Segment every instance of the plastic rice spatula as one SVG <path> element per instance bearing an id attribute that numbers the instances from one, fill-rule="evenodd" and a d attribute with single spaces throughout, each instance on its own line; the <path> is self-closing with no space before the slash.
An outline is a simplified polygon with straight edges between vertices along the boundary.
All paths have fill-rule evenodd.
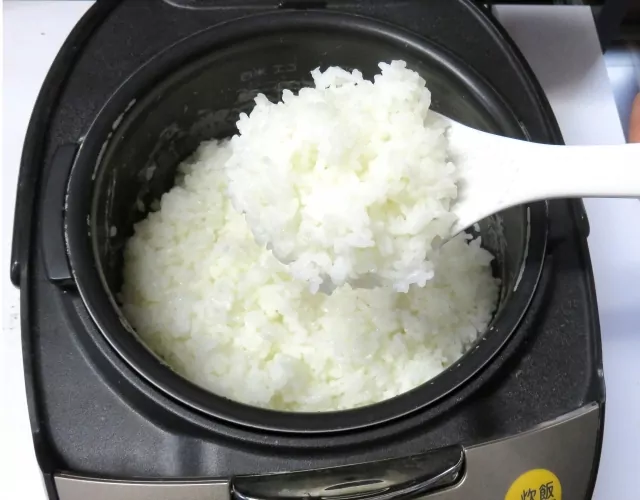
<path id="1" fill-rule="evenodd" d="M 461 176 L 457 201 L 451 209 L 459 218 L 453 229 L 452 236 L 466 229 L 487 216 L 516 205 L 539 200 L 559 198 L 606 197 L 640 197 L 640 144 L 609 145 L 603 146 L 568 146 L 546 145 L 508 138 L 484 132 L 468 127 L 432 111 L 440 119 L 445 120 L 448 127 L 446 134 L 449 140 L 449 156 L 460 172 Z"/>

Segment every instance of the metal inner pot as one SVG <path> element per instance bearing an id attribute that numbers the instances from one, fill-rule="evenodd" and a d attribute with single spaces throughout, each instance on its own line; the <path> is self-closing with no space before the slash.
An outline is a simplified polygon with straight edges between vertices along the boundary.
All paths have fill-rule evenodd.
<path id="1" fill-rule="evenodd" d="M 122 284 L 122 249 L 133 232 L 133 224 L 147 215 L 139 211 L 140 202 L 147 207 L 173 186 L 177 164 L 191 154 L 202 140 L 233 135 L 238 114 L 252 109 L 254 96 L 260 91 L 275 101 L 286 87 L 293 90 L 312 84 L 310 70 L 331 65 L 360 69 L 367 79 L 378 71 L 377 63 L 400 58 L 424 77 L 432 94 L 434 109 L 464 123 L 508 136 L 526 138 L 526 133 L 503 100 L 466 64 L 432 43 L 409 32 L 375 20 L 332 12 L 284 12 L 252 16 L 197 33 L 157 56 L 124 83 L 98 115 L 84 139 L 69 180 L 65 226 L 69 258 L 80 293 L 92 317 L 113 348 L 148 382 L 191 408 L 237 424 L 287 432 L 337 432 L 381 424 L 437 403 L 468 381 L 492 360 L 516 329 L 527 308 L 541 272 L 546 241 L 546 204 L 540 203 L 509 209 L 479 224 L 484 246 L 496 256 L 494 272 L 502 281 L 500 304 L 490 327 L 458 362 L 430 381 L 406 393 L 376 404 L 347 411 L 319 413 L 287 413 L 251 407 L 210 393 L 176 374 L 145 347 L 118 308 L 116 295 Z"/>

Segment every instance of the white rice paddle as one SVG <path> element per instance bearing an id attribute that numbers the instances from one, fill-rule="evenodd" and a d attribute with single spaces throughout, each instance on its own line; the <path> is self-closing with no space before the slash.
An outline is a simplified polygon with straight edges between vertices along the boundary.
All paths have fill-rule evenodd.
<path id="1" fill-rule="evenodd" d="M 451 209 L 459 218 L 452 231 L 452 236 L 466 229 L 486 217 L 509 207 L 539 200 L 560 198 L 605 197 L 640 197 L 640 144 L 607 145 L 603 146 L 568 146 L 546 145 L 508 138 L 484 132 L 468 127 L 436 113 L 432 113 L 446 122 L 448 129 L 446 133 L 449 141 L 449 156 L 460 172 L 461 178 L 457 200 Z"/>

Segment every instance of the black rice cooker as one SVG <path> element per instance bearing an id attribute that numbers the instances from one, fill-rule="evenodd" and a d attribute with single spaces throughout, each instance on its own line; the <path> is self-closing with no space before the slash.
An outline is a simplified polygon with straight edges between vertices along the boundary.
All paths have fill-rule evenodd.
<path id="1" fill-rule="evenodd" d="M 579 410 L 588 416 L 592 441 L 586 440 L 581 480 L 551 469 L 550 484 L 577 484 L 585 494 L 592 488 L 599 454 L 604 399 L 595 301 L 586 245 L 587 220 L 579 202 L 560 200 L 513 207 L 480 223 L 483 245 L 496 255 L 494 274 L 502 280 L 499 307 L 488 329 L 459 361 L 429 382 L 392 399 L 352 410 L 320 413 L 286 413 L 249 406 L 215 395 L 177 375 L 141 342 L 119 308 L 117 295 L 122 283 L 122 251 L 135 223 L 146 216 L 136 206 L 148 206 L 173 186 L 177 166 L 204 140 L 232 136 L 239 114 L 250 110 L 258 92 L 276 101 L 284 90 L 311 85 L 310 71 L 332 65 L 358 69 L 371 79 L 379 62 L 401 59 L 427 81 L 435 110 L 479 129 L 538 142 L 562 142 L 544 94 L 517 49 L 484 7 L 467 0 L 426 1 L 242 2 L 129 0 L 95 5 L 76 28 L 53 66 L 36 106 L 25 145 L 17 205 L 11 278 L 21 287 L 25 357 L 36 448 L 52 497 L 69 498 L 92 495 L 107 483 L 162 481 L 224 480 L 229 494 L 244 498 L 388 498 L 456 489 L 467 475 L 469 446 L 514 436 Z M 497 465 L 479 498 L 508 498 L 505 487 L 519 479 L 517 463 Z M 575 339 L 562 347 L 567 314 L 558 311 L 568 293 L 565 287 L 586 298 L 574 310 Z M 87 431 L 101 421 L 108 430 L 92 438 Z M 311 470 L 314 474 L 284 477 L 278 474 Z M 560 348 L 573 360 L 556 363 Z M 522 474 L 545 466 L 531 467 L 523 457 Z M 547 366 L 543 374 L 529 368 Z"/>

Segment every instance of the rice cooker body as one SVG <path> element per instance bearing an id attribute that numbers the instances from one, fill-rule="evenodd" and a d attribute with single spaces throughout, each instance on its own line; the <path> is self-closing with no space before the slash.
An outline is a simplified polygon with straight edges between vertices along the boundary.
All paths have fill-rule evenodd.
<path id="1" fill-rule="evenodd" d="M 508 359 L 504 347 L 519 342 L 518 327 L 535 294 L 544 293 L 544 260 L 547 243 L 547 203 L 539 203 L 513 208 L 483 222 L 479 228 L 485 245 L 497 255 L 495 272 L 503 282 L 499 308 L 489 329 L 458 362 L 430 381 L 395 398 L 370 406 L 346 411 L 317 414 L 285 413 L 251 407 L 214 395 L 177 375 L 141 343 L 118 307 L 116 295 L 121 283 L 122 249 L 136 222 L 145 215 L 135 208 L 142 202 L 146 207 L 172 186 L 176 166 L 203 140 L 231 135 L 239 113 L 249 110 L 258 91 L 275 100 L 284 88 L 299 88 L 310 83 L 309 71 L 319 66 L 336 65 L 361 69 L 366 78 L 375 73 L 379 61 L 402 59 L 425 78 L 433 96 L 433 108 L 463 122 L 514 137 L 529 138 L 525 129 L 504 99 L 467 64 L 437 44 L 402 28 L 366 17 L 328 11 L 289 11 L 249 16 L 196 33 L 158 54 L 126 80 L 97 115 L 74 157 L 68 178 L 63 235 L 72 277 L 90 316 L 79 319 L 90 334 L 81 336 L 80 341 L 89 344 L 102 363 L 112 373 L 125 373 L 123 362 L 140 377 L 135 383 L 150 400 L 169 400 L 186 409 L 182 416 L 202 428 L 259 442 L 263 431 L 287 433 L 293 441 L 324 445 L 322 436 L 339 433 L 342 445 L 367 435 L 382 438 L 424 423 L 452 407 L 477 388 Z M 109 343 L 95 350 L 95 328 Z"/>
<path id="2" fill-rule="evenodd" d="M 35 451 L 51 499 L 66 497 L 68 492 L 56 487 L 61 471 L 97 478 L 117 478 L 118 489 L 129 478 L 181 480 L 188 478 L 221 478 L 309 469 L 412 456 L 431 450 L 480 444 L 490 440 L 512 437 L 583 408 L 605 403 L 596 301 L 587 245 L 588 225 L 581 202 L 570 200 L 549 201 L 547 249 L 542 273 L 525 316 L 493 359 L 452 393 L 430 405 L 384 424 L 339 432 L 277 432 L 235 423 L 196 409 L 157 386 L 119 355 L 90 315 L 68 262 L 64 226 L 81 222 L 64 208 L 72 191 L 67 189 L 70 166 L 100 108 L 132 72 L 173 42 L 223 21 L 255 13 L 257 3 L 236 2 L 239 8 L 183 9 L 174 6 L 181 1 L 139 0 L 135 2 L 99 2 L 92 7 L 67 40 L 44 84 L 25 139 L 18 190 L 11 277 L 21 288 L 21 329 L 27 398 Z M 546 101 L 527 66 L 494 20 L 475 4 L 462 0 L 347 2 L 332 0 L 332 7 L 346 12 L 353 10 L 393 22 L 438 41 L 465 60 L 498 89 L 536 142 L 561 140 Z M 555 459 L 576 462 L 558 448 L 568 434 L 561 430 L 562 438 L 548 448 L 534 435 L 534 446 Z M 492 451 L 483 462 L 505 475 L 504 463 L 523 468 L 522 460 L 496 461 Z M 83 499 L 103 491 L 80 480 Z M 97 266 L 95 259 L 73 269 L 77 275 Z M 194 7 L 224 3 L 198 0 Z M 536 460 L 529 450 L 518 456 Z M 593 440 L 577 439 L 581 447 Z M 113 333 L 131 336 L 124 328 Z"/>

